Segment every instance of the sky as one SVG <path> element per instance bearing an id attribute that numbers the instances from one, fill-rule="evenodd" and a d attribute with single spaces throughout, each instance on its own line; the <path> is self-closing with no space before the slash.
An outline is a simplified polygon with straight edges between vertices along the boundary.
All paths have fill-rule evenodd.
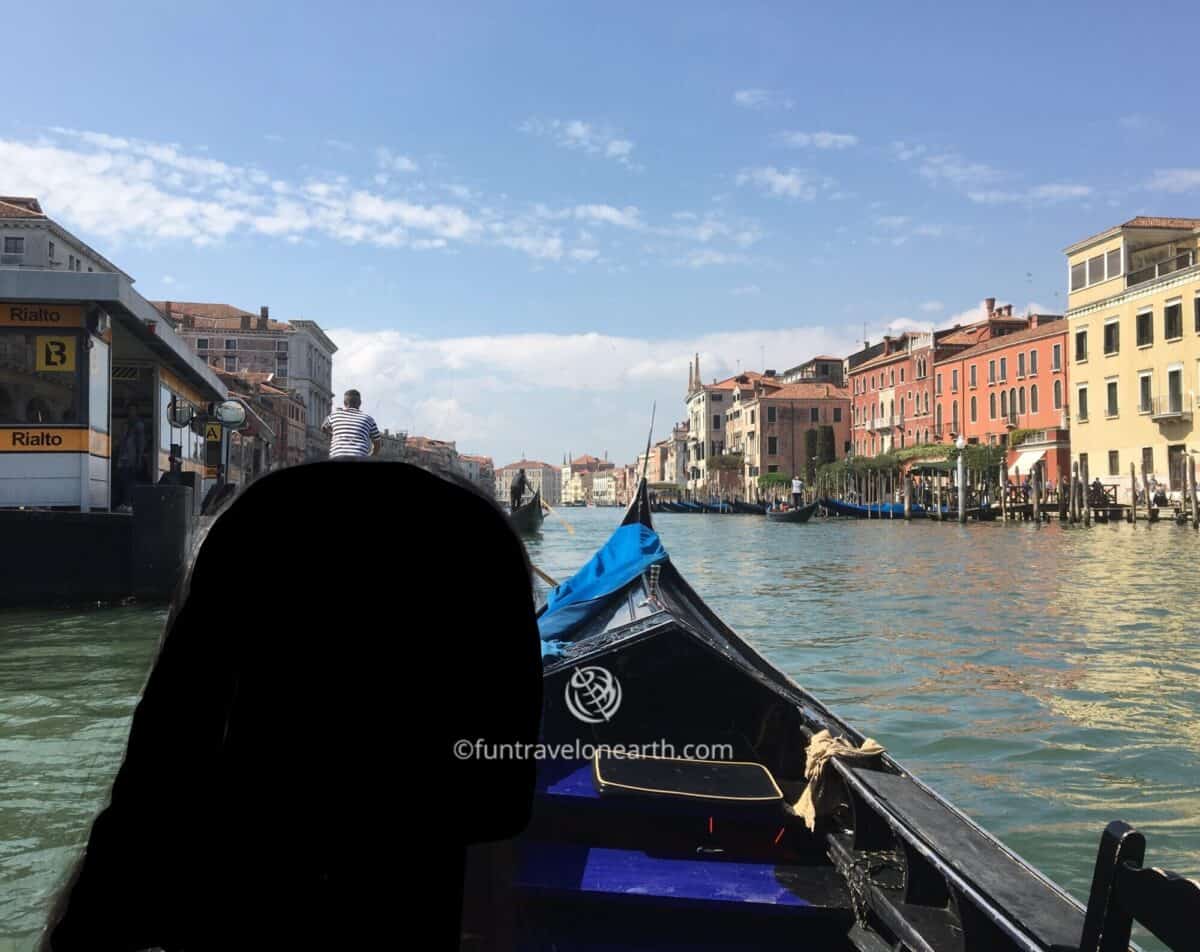
<path id="1" fill-rule="evenodd" d="M 630 462 L 643 447 L 654 403 L 657 439 L 683 417 L 688 360 L 698 352 L 705 380 L 747 369 L 788 368 L 818 354 L 842 355 L 887 332 L 973 320 L 984 297 L 1050 313 L 1065 308 L 1065 246 L 1140 214 L 1200 216 L 1200 154 L 1189 65 L 1194 58 L 1191 6 L 1085 4 L 839 5 L 683 3 L 291 4 L 66 3 L 6 9 L 8 48 L 28 51 L 9 66 L 23 92 L 6 94 L 0 112 L 0 194 L 36 194 L 49 214 L 131 274 L 147 299 L 224 302 L 281 319 L 316 319 L 335 341 L 334 390 L 356 387 L 381 426 L 457 441 L 461 452 L 559 462 L 568 451 Z"/>

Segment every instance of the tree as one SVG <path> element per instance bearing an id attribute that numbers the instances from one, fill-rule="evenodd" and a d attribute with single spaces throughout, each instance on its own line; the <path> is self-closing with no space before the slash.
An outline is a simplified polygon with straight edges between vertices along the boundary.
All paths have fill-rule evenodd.
<path id="1" fill-rule="evenodd" d="M 804 447 L 805 445 L 804 468 L 806 481 L 811 485 L 815 479 L 815 462 L 818 452 L 818 431 L 812 427 L 805 431 Z"/>

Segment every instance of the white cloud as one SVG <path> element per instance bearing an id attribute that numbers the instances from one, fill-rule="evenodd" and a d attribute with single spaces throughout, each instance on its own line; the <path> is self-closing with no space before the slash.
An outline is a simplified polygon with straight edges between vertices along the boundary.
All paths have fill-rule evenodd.
<path id="1" fill-rule="evenodd" d="M 855 344 L 846 328 L 806 327 L 770 330 L 751 329 L 686 338 L 654 339 L 593 333 L 497 335 L 437 339 L 416 337 L 394 330 L 369 332 L 341 328 L 327 331 L 340 350 L 334 365 L 334 392 L 354 387 L 363 392 L 365 405 L 381 426 L 458 441 L 460 451 L 492 453 L 500 465 L 524 454 L 553 463 L 569 450 L 600 453 L 607 449 L 611 459 L 630 463 L 641 450 L 652 399 L 659 402 L 659 426 L 668 430 L 675 415 L 662 408 L 679 406 L 679 388 L 686 382 L 691 356 L 699 351 L 704 379 L 727 377 L 741 367 L 758 366 L 764 355 L 768 366 L 790 367 L 818 353 L 847 353 Z M 527 424 L 531 391 L 538 390 L 538 425 L 532 432 Z M 580 445 L 580 433 L 587 433 L 590 445 Z"/>
<path id="2" fill-rule="evenodd" d="M 680 259 L 677 263 L 689 268 L 697 269 L 714 265 L 720 265 L 744 263 L 747 259 L 741 254 L 724 252 L 708 248 L 689 251 L 684 257 Z"/>
<path id="3" fill-rule="evenodd" d="M 411 173 L 419 170 L 418 164 L 408 156 L 397 154 L 384 147 L 376 149 L 376 157 L 378 165 L 385 170 L 402 173 Z"/>
<path id="4" fill-rule="evenodd" d="M 736 91 L 733 95 L 733 101 L 735 105 L 746 109 L 759 110 L 774 108 L 791 109 L 794 104 L 793 100 L 780 92 L 765 89 L 751 88 Z"/>
<path id="5" fill-rule="evenodd" d="M 859 141 L 858 137 L 852 134 L 836 133 L 825 131 L 818 132 L 785 132 L 780 135 L 780 139 L 784 144 L 798 148 L 811 148 L 840 150 L 856 145 Z"/>
<path id="6" fill-rule="evenodd" d="M 637 207 L 629 206 L 619 209 L 609 205 L 597 204 L 575 206 L 574 217 L 592 224 L 606 224 L 618 227 L 637 229 L 641 226 L 640 213 Z"/>
<path id="7" fill-rule="evenodd" d="M 594 261 L 598 258 L 600 253 L 596 249 L 586 248 L 576 248 L 569 253 L 572 260 L 578 261 L 586 263 Z"/>
<path id="8" fill-rule="evenodd" d="M 550 140 L 559 147 L 609 158 L 631 169 L 638 169 L 631 157 L 636 144 L 608 126 L 576 119 L 554 119 L 528 118 L 518 127 L 522 132 Z"/>
<path id="9" fill-rule="evenodd" d="M 752 184 L 773 195 L 811 201 L 817 196 L 820 181 L 810 173 L 793 168 L 782 172 L 773 166 L 755 168 L 745 169 L 738 173 L 736 180 L 738 185 Z"/>
<path id="10" fill-rule="evenodd" d="M 1146 186 L 1149 190 L 1179 193 L 1200 189 L 1200 168 L 1175 168 L 1169 169 L 1156 170 Z"/>
<path id="11" fill-rule="evenodd" d="M 924 302 L 920 305 L 920 309 L 927 313 L 934 313 L 942 311 L 944 308 L 944 303 L 939 300 L 930 300 Z"/>
<path id="12" fill-rule="evenodd" d="M 1055 204 L 1064 201 L 1086 198 L 1092 195 L 1093 190 L 1090 186 L 1067 183 L 1053 183 L 1037 186 L 1021 191 L 990 190 L 978 191 L 973 190 L 968 192 L 968 198 L 975 203 L 991 205 L 1013 203 L 1044 205 Z"/>
<path id="13" fill-rule="evenodd" d="M 175 278 L 170 275 L 163 275 L 161 279 L 163 284 L 169 286 L 175 284 Z"/>
<path id="14" fill-rule="evenodd" d="M 908 216 L 895 215 L 893 216 L 880 216 L 875 219 L 875 223 L 880 227 L 891 230 L 900 228 L 909 223 L 910 219 Z"/>
<path id="15" fill-rule="evenodd" d="M 884 327 L 887 334 L 897 335 L 903 333 L 930 333 L 934 327 L 933 323 L 929 321 L 919 321 L 904 317 L 889 319 Z"/>

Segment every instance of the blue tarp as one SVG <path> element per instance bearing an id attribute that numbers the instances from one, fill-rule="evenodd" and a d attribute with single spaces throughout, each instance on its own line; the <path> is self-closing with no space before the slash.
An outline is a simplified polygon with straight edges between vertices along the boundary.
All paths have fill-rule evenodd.
<path id="1" fill-rule="evenodd" d="M 570 579 L 556 587 L 550 594 L 545 608 L 538 618 L 543 656 L 556 654 L 569 631 L 589 616 L 603 598 L 620 589 L 643 573 L 652 565 L 665 561 L 668 557 L 657 534 L 651 529 L 639 523 L 618 528 L 603 547 Z"/>

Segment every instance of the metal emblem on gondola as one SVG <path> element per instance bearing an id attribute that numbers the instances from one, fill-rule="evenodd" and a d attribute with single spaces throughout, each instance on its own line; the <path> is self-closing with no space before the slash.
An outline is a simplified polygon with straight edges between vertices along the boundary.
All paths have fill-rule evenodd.
<path id="1" fill-rule="evenodd" d="M 575 669 L 567 683 L 565 691 L 566 706 L 576 718 L 586 723 L 597 724 L 609 721 L 619 708 L 623 696 L 619 680 L 607 669 L 597 666 L 589 666 Z"/>

